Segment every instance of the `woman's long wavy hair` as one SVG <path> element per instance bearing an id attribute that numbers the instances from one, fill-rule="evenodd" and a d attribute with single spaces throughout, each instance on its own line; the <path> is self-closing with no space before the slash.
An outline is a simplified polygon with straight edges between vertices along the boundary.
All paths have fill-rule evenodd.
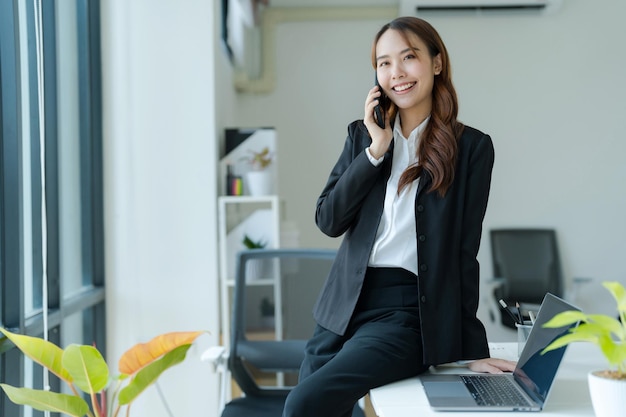
<path id="1" fill-rule="evenodd" d="M 399 17 L 382 27 L 375 37 L 372 47 L 372 65 L 376 70 L 376 46 L 381 36 L 388 30 L 396 30 L 402 34 L 410 46 L 416 36 L 425 43 L 432 59 L 440 53 L 442 66 L 440 74 L 435 76 L 432 94 L 432 107 L 430 120 L 421 136 L 416 152 L 417 163 L 408 167 L 403 173 L 399 181 L 398 193 L 406 186 L 419 177 L 425 171 L 432 177 L 432 183 L 429 191 L 437 191 L 440 196 L 444 196 L 453 182 L 457 157 L 458 141 L 465 126 L 457 120 L 458 108 L 458 101 L 451 77 L 451 69 L 448 53 L 444 44 L 438 33 L 427 21 L 414 17 Z M 396 106 L 391 105 L 388 117 L 393 121 L 398 110 Z"/>

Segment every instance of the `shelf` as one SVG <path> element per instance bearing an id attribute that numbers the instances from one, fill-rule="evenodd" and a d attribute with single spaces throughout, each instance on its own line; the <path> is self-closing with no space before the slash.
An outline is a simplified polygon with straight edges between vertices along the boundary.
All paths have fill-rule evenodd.
<path id="1" fill-rule="evenodd" d="M 246 284 L 249 286 L 265 286 L 274 285 L 275 281 L 274 279 L 269 278 L 267 279 L 260 279 L 249 281 Z M 231 287 L 235 285 L 235 280 L 233 279 L 228 279 L 223 281 L 227 286 Z"/>
<path id="2" fill-rule="evenodd" d="M 274 195 L 262 196 L 255 196 L 243 195 L 241 196 L 220 196 L 219 200 L 225 203 L 234 203 L 238 204 L 253 203 L 259 203 L 266 202 L 270 203 L 278 200 L 278 196 Z"/>
<path id="3" fill-rule="evenodd" d="M 231 294 L 235 285 L 236 255 L 239 251 L 246 249 L 242 242 L 245 234 L 255 241 L 262 241 L 267 242 L 267 248 L 280 248 L 280 230 L 279 199 L 278 195 L 256 196 L 242 195 L 244 196 L 218 196 L 218 228 L 219 236 L 221 304 L 221 331 L 224 336 L 227 345 L 230 338 L 230 316 L 232 299 Z M 250 302 L 255 303 L 259 301 L 255 298 L 267 293 L 275 300 L 280 300 L 280 286 L 276 285 L 275 273 L 270 270 L 263 269 L 258 275 L 259 279 L 250 279 L 246 284 L 254 289 L 256 296 L 250 298 Z M 278 319 L 273 333 L 275 337 L 282 332 L 282 321 Z M 275 306 L 275 311 L 280 311 L 281 306 L 279 301 Z"/>

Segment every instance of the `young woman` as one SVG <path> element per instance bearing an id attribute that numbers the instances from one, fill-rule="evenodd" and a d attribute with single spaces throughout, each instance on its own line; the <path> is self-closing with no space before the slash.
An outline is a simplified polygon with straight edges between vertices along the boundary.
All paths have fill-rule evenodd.
<path id="1" fill-rule="evenodd" d="M 350 416 L 354 404 L 372 388 L 424 372 L 429 366 L 464 360 L 472 371 L 497 373 L 514 370 L 514 362 L 490 358 L 484 327 L 476 316 L 479 300 L 479 267 L 477 257 L 489 191 L 494 152 L 490 136 L 457 121 L 458 106 L 446 48 L 435 29 L 425 21 L 414 17 L 401 17 L 383 26 L 376 36 L 372 48 L 372 60 L 380 87 L 374 86 L 365 98 L 364 119 L 350 123 L 344 148 L 317 202 L 316 222 L 321 231 L 330 236 L 343 238 L 336 259 L 314 309 L 317 327 L 307 346 L 298 384 L 290 394 L 285 405 L 284 417 Z M 383 102 L 383 95 L 388 97 L 384 128 L 378 127 L 374 108 Z"/>

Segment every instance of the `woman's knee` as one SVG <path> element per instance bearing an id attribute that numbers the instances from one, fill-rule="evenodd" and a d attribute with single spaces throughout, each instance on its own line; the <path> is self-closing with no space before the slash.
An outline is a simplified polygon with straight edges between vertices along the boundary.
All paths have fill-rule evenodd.
<path id="1" fill-rule="evenodd" d="M 348 416 L 352 415 L 352 409 L 357 400 L 353 401 L 349 400 L 350 396 L 348 392 L 338 392 L 308 381 L 310 383 L 300 383 L 291 391 L 286 400 L 283 413 L 283 417 L 317 417 Z"/>
<path id="2" fill-rule="evenodd" d="M 321 416 L 320 412 L 317 408 L 319 401 L 315 396 L 310 393 L 302 392 L 306 389 L 301 389 L 302 385 L 298 385 L 291 391 L 286 400 L 283 412 L 283 417 L 296 417 Z"/>

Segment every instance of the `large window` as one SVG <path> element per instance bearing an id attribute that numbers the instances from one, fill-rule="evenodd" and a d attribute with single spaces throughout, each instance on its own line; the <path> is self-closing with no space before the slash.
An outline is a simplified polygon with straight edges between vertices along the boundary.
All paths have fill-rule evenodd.
<path id="1" fill-rule="evenodd" d="M 71 343 L 95 344 L 105 354 L 104 238 L 103 213 L 99 0 L 0 0 L 0 325 L 18 333 L 41 336 L 47 328 L 48 339 L 63 346 Z M 42 369 L 29 363 L 7 340 L 0 340 L 0 380 L 16 386 L 43 387 Z M 44 415 L 38 412 L 13 405 L 4 394 L 0 392 L 0 415 L 17 417 Z M 53 389 L 59 384 L 50 376 Z"/>

